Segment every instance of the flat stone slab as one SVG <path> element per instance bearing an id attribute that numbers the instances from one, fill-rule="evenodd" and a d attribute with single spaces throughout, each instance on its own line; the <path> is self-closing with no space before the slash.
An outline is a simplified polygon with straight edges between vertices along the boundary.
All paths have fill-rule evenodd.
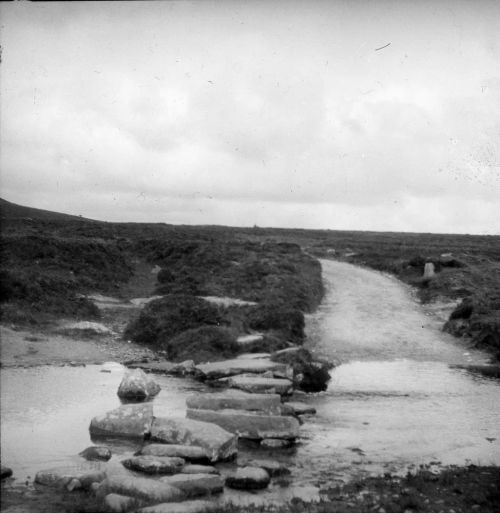
<path id="1" fill-rule="evenodd" d="M 289 448 L 292 444 L 291 440 L 272 438 L 268 438 L 264 439 L 260 442 L 260 446 L 265 449 L 276 450 Z"/>
<path id="2" fill-rule="evenodd" d="M 142 447 L 138 452 L 137 455 L 147 455 L 159 457 L 178 457 L 191 462 L 204 462 L 209 461 L 206 449 L 202 447 L 193 445 L 165 444 L 157 444 L 153 443 Z"/>
<path id="3" fill-rule="evenodd" d="M 150 432 L 153 418 L 153 406 L 150 402 L 145 404 L 133 404 L 123 405 L 102 415 L 93 418 L 89 428 L 91 435 L 97 436 L 142 438 Z"/>
<path id="4" fill-rule="evenodd" d="M 182 468 L 181 473 L 186 474 L 220 474 L 219 470 L 215 467 L 209 465 L 191 464 L 187 464 Z"/>
<path id="5" fill-rule="evenodd" d="M 196 366 L 196 373 L 203 379 L 212 380 L 247 373 L 252 373 L 259 374 L 270 371 L 285 374 L 287 369 L 287 365 L 282 363 L 272 361 L 264 358 L 254 359 L 247 359 L 238 358 L 234 359 L 200 364 Z"/>
<path id="6" fill-rule="evenodd" d="M 145 478 L 127 475 L 110 475 L 101 484 L 97 492 L 98 496 L 104 497 L 110 494 L 116 494 L 131 497 L 153 503 L 172 502 L 182 501 L 186 496 L 181 490 L 162 481 L 149 478 Z"/>
<path id="7" fill-rule="evenodd" d="M 241 438 L 260 440 L 268 438 L 272 438 L 292 440 L 296 439 L 299 435 L 300 424 L 294 417 L 288 416 L 254 414 L 243 410 L 221 410 L 215 411 L 211 410 L 191 409 L 187 409 L 187 418 L 209 422 L 216 424 L 226 430 L 237 435 Z"/>
<path id="8" fill-rule="evenodd" d="M 268 359 L 271 357 L 271 353 L 243 353 L 239 355 L 238 354 L 237 359 Z"/>
<path id="9" fill-rule="evenodd" d="M 137 510 L 137 513 L 209 513 L 219 511 L 221 507 L 219 503 L 203 500 L 192 500 L 179 503 L 165 503 L 147 507 Z"/>
<path id="10" fill-rule="evenodd" d="M 103 324 L 91 321 L 80 321 L 78 322 L 65 323 L 58 331 L 78 331 L 89 332 L 93 333 L 97 335 L 107 335 L 115 333 Z"/>
<path id="11" fill-rule="evenodd" d="M 253 394 L 238 390 L 228 390 L 221 393 L 199 394 L 189 396 L 186 400 L 186 406 L 190 409 L 218 410 L 225 409 L 233 409 L 264 412 L 276 414 L 280 415 L 282 406 L 280 394 Z"/>
<path id="12" fill-rule="evenodd" d="M 99 471 L 76 472 L 73 470 L 62 468 L 57 468 L 55 469 L 50 469 L 37 472 L 34 482 L 40 485 L 64 489 L 71 491 L 75 489 L 90 489 L 92 483 L 101 483 L 106 477 L 105 472 Z"/>
<path id="13" fill-rule="evenodd" d="M 174 418 L 158 417 L 153 420 L 151 431 L 151 440 L 162 443 L 169 444 L 192 445 L 204 448 L 207 456 L 211 462 L 222 460 L 232 459 L 237 454 L 237 436 L 214 424 L 185 418 Z"/>
<path id="14" fill-rule="evenodd" d="M 226 381 L 228 387 L 239 389 L 251 393 L 259 393 L 278 394 L 282 396 L 290 394 L 293 390 L 293 384 L 291 380 L 280 378 L 274 378 L 255 376 L 233 376 Z"/>
<path id="15" fill-rule="evenodd" d="M 291 408 L 294 414 L 297 415 L 316 414 L 316 410 L 315 408 L 304 403 L 298 402 L 292 401 L 294 402 L 290 402 L 284 403 L 290 408 Z"/>
<path id="16" fill-rule="evenodd" d="M 188 360 L 178 363 L 168 362 L 170 361 L 152 362 L 133 362 L 127 365 L 129 368 L 136 369 L 141 369 L 147 372 L 170 375 L 182 375 L 193 374 L 195 371 L 195 365 L 193 360 Z"/>
<path id="17" fill-rule="evenodd" d="M 231 488 L 240 489 L 259 489 L 266 488 L 270 482 L 270 476 L 267 471 L 259 467 L 244 467 L 238 468 L 234 475 L 226 477 L 226 485 Z"/>
<path id="18" fill-rule="evenodd" d="M 143 456 L 137 456 L 126 459 L 121 462 L 125 467 L 131 470 L 142 472 L 148 474 L 174 474 L 180 472 L 184 466 L 185 463 L 184 459 L 175 457 Z"/>
<path id="19" fill-rule="evenodd" d="M 227 307 L 228 306 L 254 306 L 258 304 L 252 301 L 248 301 L 236 298 L 225 297 L 219 296 L 200 296 L 200 298 L 208 302 L 219 305 Z"/>
<path id="20" fill-rule="evenodd" d="M 161 481 L 177 488 L 184 492 L 186 496 L 190 498 L 221 493 L 224 487 L 224 481 L 219 475 L 202 473 L 203 474 L 179 474 L 162 478 Z"/>

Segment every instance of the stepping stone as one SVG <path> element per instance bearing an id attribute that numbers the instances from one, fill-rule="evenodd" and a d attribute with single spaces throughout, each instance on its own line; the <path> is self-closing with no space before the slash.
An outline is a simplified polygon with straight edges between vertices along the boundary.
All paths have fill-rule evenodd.
<path id="1" fill-rule="evenodd" d="M 223 491 L 224 485 L 222 478 L 218 475 L 202 473 L 204 474 L 179 474 L 172 476 L 161 478 L 161 482 L 166 483 L 179 489 L 189 498 L 220 493 Z"/>
<path id="2" fill-rule="evenodd" d="M 196 366 L 196 372 L 201 379 L 211 380 L 215 380 L 220 378 L 232 376 L 244 373 L 253 373 L 258 374 L 270 371 L 274 371 L 286 373 L 287 365 L 281 363 L 272 361 L 268 359 L 246 359 L 236 358 L 238 359 L 227 360 L 216 362 L 205 363 Z"/>
<path id="3" fill-rule="evenodd" d="M 131 368 L 138 368 L 148 372 L 160 374 L 175 375 L 181 375 L 181 376 L 194 373 L 195 367 L 194 361 L 190 360 L 178 363 L 168 362 L 170 361 L 152 362 L 148 362 L 144 363 L 140 362 L 133 362 L 127 365 Z"/>
<path id="4" fill-rule="evenodd" d="M 83 451 L 78 454 L 89 461 L 108 461 L 112 455 L 111 451 L 108 447 L 100 446 L 92 446 L 87 448 Z"/>
<path id="5" fill-rule="evenodd" d="M 299 431 L 300 423 L 293 417 L 289 416 L 267 415 L 254 414 L 243 410 L 195 410 L 187 409 L 187 418 L 213 423 L 221 427 L 227 431 L 235 434 L 242 438 L 258 440 L 269 438 L 289 439 L 293 440 L 299 436 Z"/>
<path id="6" fill-rule="evenodd" d="M 222 509 L 219 503 L 202 500 L 192 500 L 179 503 L 173 503 L 159 504 L 147 507 L 137 510 L 137 513 L 206 513 L 217 512 Z"/>
<path id="7" fill-rule="evenodd" d="M 251 393 L 261 393 L 278 394 L 282 396 L 290 394 L 293 389 L 293 382 L 287 379 L 277 378 L 271 378 L 255 376 L 233 376 L 227 380 L 228 387 L 239 389 Z"/>
<path id="8" fill-rule="evenodd" d="M 153 418 L 153 406 L 150 402 L 145 404 L 133 404 L 123 405 L 102 415 L 94 417 L 91 422 L 89 430 L 91 435 L 98 436 L 119 437 L 142 438 L 150 432 Z"/>
<path id="9" fill-rule="evenodd" d="M 174 418 L 158 417 L 153 420 L 151 431 L 151 440 L 167 444 L 193 445 L 204 448 L 207 457 L 213 462 L 221 460 L 225 460 L 233 458 L 237 452 L 237 436 L 226 431 L 222 428 L 214 424 L 185 418 Z"/>
<path id="10" fill-rule="evenodd" d="M 316 414 L 316 409 L 313 407 L 303 403 L 297 402 L 287 402 L 286 405 L 294 411 L 292 412 L 296 415 L 315 414 Z"/>
<path id="11" fill-rule="evenodd" d="M 101 471 L 81 472 L 76 472 L 66 468 L 59 468 L 55 469 L 44 470 L 37 472 L 34 482 L 40 485 L 57 488 L 66 489 L 70 491 L 77 489 L 90 489 L 92 484 L 102 482 L 106 477 L 106 473 Z"/>
<path id="12" fill-rule="evenodd" d="M 238 489 L 262 489 L 267 487 L 270 482 L 270 476 L 268 472 L 262 468 L 256 467 L 243 467 L 237 469 L 236 473 L 226 478 L 226 485 L 231 488 Z"/>
<path id="13" fill-rule="evenodd" d="M 271 353 L 243 353 L 239 355 L 238 354 L 237 359 L 268 359 L 271 357 Z"/>
<path id="14" fill-rule="evenodd" d="M 254 411 L 264 412 L 270 414 L 281 414 L 282 408 L 281 398 L 279 394 L 253 394 L 238 390 L 228 390 L 222 393 L 200 394 L 189 396 L 186 401 L 186 405 L 188 409 L 218 410 L 225 409 L 232 409 Z"/>
<path id="15" fill-rule="evenodd" d="M 117 494 L 126 496 L 153 503 L 172 502 L 182 501 L 186 495 L 179 489 L 166 483 L 149 478 L 145 478 L 128 475 L 109 475 L 101 484 L 97 492 L 98 497 L 104 497 L 110 494 Z"/>
<path id="16" fill-rule="evenodd" d="M 182 468 L 181 473 L 184 474 L 220 474 L 219 470 L 213 466 L 205 465 L 191 464 L 187 464 Z"/>
<path id="17" fill-rule="evenodd" d="M 121 463 L 128 469 L 150 474 L 173 474 L 181 471 L 184 466 L 185 462 L 182 458 L 174 457 L 142 456 L 138 456 L 123 460 Z"/>
<path id="18" fill-rule="evenodd" d="M 141 450 L 136 455 L 163 457 L 177 457 L 194 462 L 205 462 L 209 461 L 206 450 L 202 447 L 191 445 L 192 446 L 173 444 L 153 444 L 155 443 L 143 446 Z"/>

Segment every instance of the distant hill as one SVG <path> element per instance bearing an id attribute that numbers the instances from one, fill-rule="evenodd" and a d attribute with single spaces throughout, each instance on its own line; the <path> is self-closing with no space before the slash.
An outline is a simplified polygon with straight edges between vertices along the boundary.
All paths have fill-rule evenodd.
<path id="1" fill-rule="evenodd" d="M 33 219 L 51 221 L 61 221 L 65 220 L 72 221 L 78 220 L 89 221 L 93 221 L 90 219 L 78 216 L 45 210 L 19 205 L 0 198 L 0 218 L 8 220 L 21 219 Z"/>

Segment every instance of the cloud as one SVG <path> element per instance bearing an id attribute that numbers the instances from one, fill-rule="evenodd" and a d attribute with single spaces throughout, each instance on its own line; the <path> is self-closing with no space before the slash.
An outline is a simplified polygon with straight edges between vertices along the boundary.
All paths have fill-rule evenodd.
<path id="1" fill-rule="evenodd" d="M 136 220 L 346 228 L 440 231 L 461 230 L 500 230 L 488 216 L 500 219 L 500 207 L 494 205 L 499 193 L 500 69 L 494 26 L 500 10 L 485 0 L 472 8 L 465 3 L 437 5 L 432 20 L 424 8 L 404 2 L 390 9 L 384 2 L 357 7 L 350 3 L 264 4 L 232 3 L 224 7 L 201 2 L 131 3 L 80 6 L 40 4 L 1 7 L 4 17 L 1 134 L 2 194 L 15 201 L 63 210 L 66 206 L 90 217 Z M 464 220 L 462 205 L 474 209 Z M 390 41 L 388 48 L 374 51 Z"/>

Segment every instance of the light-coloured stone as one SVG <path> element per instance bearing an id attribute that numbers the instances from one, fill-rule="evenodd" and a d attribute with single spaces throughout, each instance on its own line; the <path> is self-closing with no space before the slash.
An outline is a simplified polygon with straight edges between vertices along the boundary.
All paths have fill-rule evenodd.
<path id="1" fill-rule="evenodd" d="M 262 334 L 249 334 L 247 335 L 242 335 L 237 337 L 236 342 L 239 344 L 244 346 L 244 345 L 262 341 L 264 339 L 264 335 Z"/>
<path id="2" fill-rule="evenodd" d="M 104 499 L 104 503 L 106 510 L 112 513 L 124 513 L 131 510 L 144 505 L 144 501 L 141 501 L 135 498 L 123 495 L 113 493 L 107 495 Z"/>
<path id="3" fill-rule="evenodd" d="M 151 362 L 136 362 L 129 364 L 129 368 L 138 368 L 150 373 L 173 375 L 186 375 L 193 374 L 195 370 L 195 365 L 193 360 L 187 360 L 179 363 L 176 363 L 167 361 Z"/>
<path id="4" fill-rule="evenodd" d="M 90 425 L 90 434 L 96 436 L 142 438 L 150 432 L 153 418 L 153 407 L 151 403 L 133 404 L 123 405 L 102 415 L 93 418 Z"/>
<path id="5" fill-rule="evenodd" d="M 234 475 L 226 477 L 226 485 L 231 488 L 240 489 L 260 489 L 265 488 L 269 485 L 270 479 L 269 473 L 261 467 L 244 467 L 238 468 Z"/>
<path id="6" fill-rule="evenodd" d="M 236 409 L 241 410 L 265 412 L 269 414 L 281 414 L 281 398 L 279 394 L 253 394 L 238 390 L 228 390 L 222 393 L 204 394 L 198 394 L 190 396 L 186 399 L 186 406 L 190 409 L 218 410 L 223 409 Z"/>
<path id="7" fill-rule="evenodd" d="M 147 399 L 156 396 L 160 391 L 160 386 L 149 376 L 142 369 L 135 369 L 131 370 L 127 370 L 119 386 L 117 394 L 121 398 L 141 400 Z"/>
<path id="8" fill-rule="evenodd" d="M 181 490 L 166 483 L 149 478 L 145 478 L 128 475 L 109 475 L 101 484 L 98 491 L 98 496 L 104 497 L 112 493 L 131 497 L 148 502 L 158 503 L 165 502 L 175 502 L 184 500 L 185 495 Z"/>
<path id="9" fill-rule="evenodd" d="M 434 263 L 430 262 L 426 262 L 424 268 L 423 279 L 430 279 L 435 276 L 435 268 Z"/>
<path id="10" fill-rule="evenodd" d="M 260 393 L 278 394 L 282 396 L 290 394 L 293 390 L 293 382 L 287 379 L 277 378 L 270 378 L 255 376 L 247 376 L 242 375 L 238 376 L 233 376 L 227 380 L 228 387 L 239 389 L 251 393 Z"/>
<path id="11" fill-rule="evenodd" d="M 128 469 L 141 472 L 148 474 L 173 474 L 181 471 L 184 466 L 185 462 L 182 458 L 174 457 L 142 456 L 135 456 L 137 457 L 128 458 L 120 462 Z"/>
<path id="12" fill-rule="evenodd" d="M 165 444 L 157 444 L 153 443 L 153 444 L 146 445 L 140 450 L 138 454 L 143 455 L 149 455 L 159 457 L 178 457 L 191 462 L 202 462 L 209 461 L 206 450 L 202 447 L 193 445 Z"/>
<path id="13" fill-rule="evenodd" d="M 167 503 L 159 504 L 143 508 L 137 511 L 137 513 L 210 513 L 220 511 L 220 504 L 204 500 L 192 500 L 179 503 Z"/>
<path id="14" fill-rule="evenodd" d="M 196 366 L 196 373 L 203 379 L 212 380 L 247 373 L 253 373 L 258 374 L 270 371 L 274 371 L 286 373 L 286 365 L 278 362 L 273 362 L 268 359 L 246 359 L 236 358 L 236 359 L 200 364 Z"/>
<path id="15" fill-rule="evenodd" d="M 186 496 L 190 498 L 221 493 L 224 487 L 224 483 L 222 479 L 219 475 L 202 473 L 203 474 L 179 474 L 162 478 L 161 481 L 166 483 L 179 489 L 186 494 Z"/>
<path id="16" fill-rule="evenodd" d="M 290 416 L 268 415 L 255 414 L 255 413 L 242 410 L 221 410 L 215 411 L 211 410 L 191 409 L 187 409 L 187 418 L 209 422 L 216 424 L 227 431 L 235 434 L 242 438 L 260 440 L 267 438 L 296 439 L 299 434 L 299 422 L 295 418 Z"/>
<path id="17" fill-rule="evenodd" d="M 207 456 L 212 462 L 220 460 L 226 460 L 235 456 L 237 452 L 237 437 L 214 424 L 183 418 L 171 418 L 159 417 L 154 419 L 151 430 L 151 440 L 163 443 L 169 444 L 192 445 L 204 448 Z"/>
<path id="18" fill-rule="evenodd" d="M 74 331 L 78 331 L 89 332 L 93 333 L 97 335 L 106 335 L 113 334 L 113 331 L 101 323 L 94 322 L 90 321 L 78 321 L 80 322 L 75 322 L 64 324 L 61 328 L 62 331 L 68 331 L 66 330 Z"/>

